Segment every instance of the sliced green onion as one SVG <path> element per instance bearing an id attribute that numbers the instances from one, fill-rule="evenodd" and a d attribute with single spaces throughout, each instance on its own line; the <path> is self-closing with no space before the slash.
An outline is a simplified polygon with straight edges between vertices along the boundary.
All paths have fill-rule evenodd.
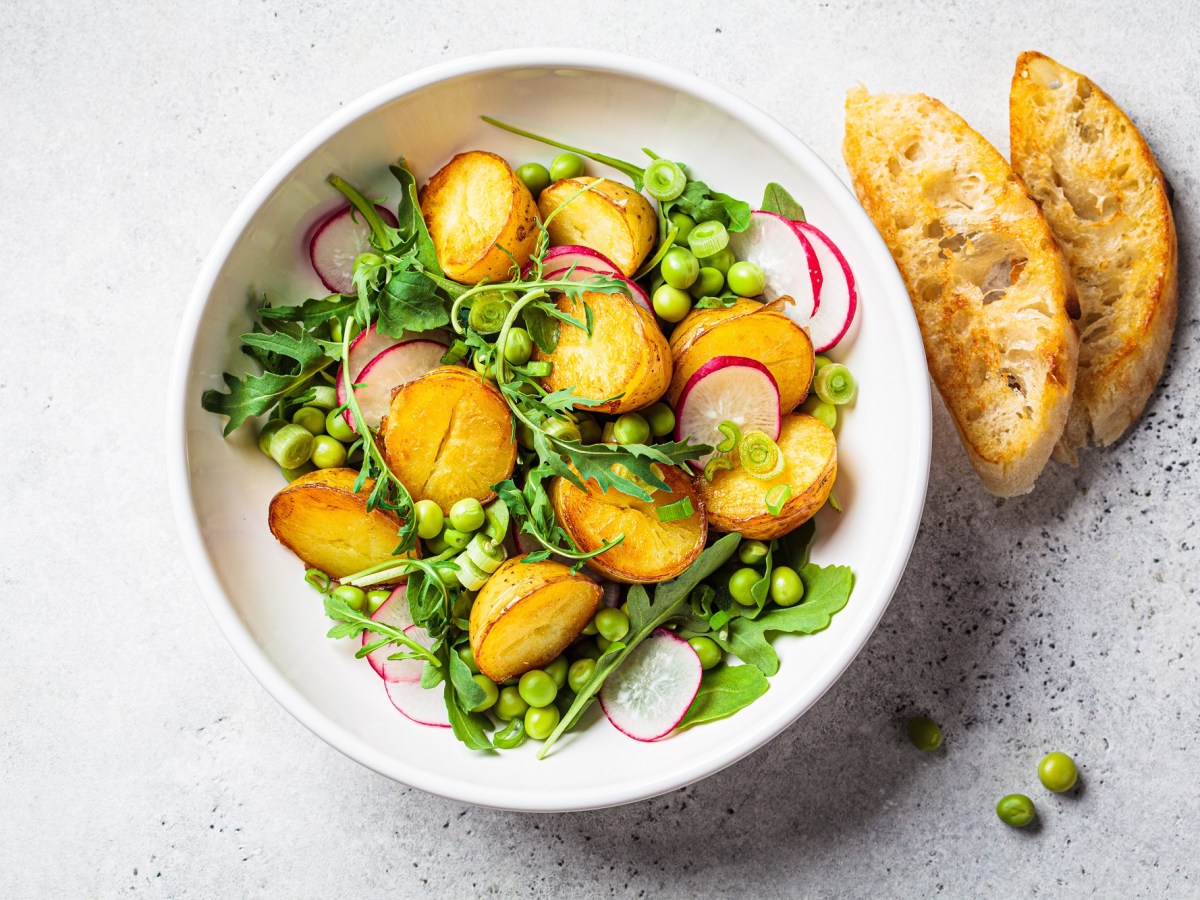
<path id="1" fill-rule="evenodd" d="M 464 554 L 478 569 L 487 574 L 495 572 L 505 560 L 506 554 L 503 546 L 491 540 L 483 534 L 476 534 L 465 549 Z"/>
<path id="2" fill-rule="evenodd" d="M 524 367 L 514 367 L 520 372 L 531 377 L 539 378 L 549 376 L 552 370 L 552 362 L 545 360 L 528 362 Z"/>
<path id="3" fill-rule="evenodd" d="M 269 436 L 267 453 L 284 469 L 295 469 L 308 462 L 312 455 L 314 440 L 313 435 L 301 426 L 288 423 L 276 430 Z"/>
<path id="4" fill-rule="evenodd" d="M 686 175 L 678 164 L 666 159 L 657 159 L 644 170 L 643 176 L 645 192 L 660 203 L 675 199 L 681 195 L 686 184 Z"/>
<path id="5" fill-rule="evenodd" d="M 741 433 L 737 424 L 729 420 L 724 420 L 718 427 L 718 431 L 727 438 L 717 445 L 715 449 L 720 452 L 725 453 L 730 452 L 736 449 L 741 439 Z"/>
<path id="6" fill-rule="evenodd" d="M 821 400 L 836 406 L 848 403 L 854 396 L 856 388 L 855 380 L 847 367 L 837 363 L 830 363 L 820 368 L 815 375 L 813 382 L 813 389 Z"/>
<path id="7" fill-rule="evenodd" d="M 498 333 L 502 327 L 512 306 L 511 299 L 503 292 L 494 291 L 482 293 L 475 297 L 468 316 L 468 324 L 472 329 L 480 334 L 491 334 Z"/>
<path id="8" fill-rule="evenodd" d="M 729 243 L 729 236 L 726 228 L 720 221 L 706 221 L 696 225 L 688 235 L 687 240 L 692 252 L 699 258 L 710 257 L 725 249 Z"/>
<path id="9" fill-rule="evenodd" d="M 524 743 L 526 735 L 522 716 L 515 716 L 510 720 L 505 728 L 495 734 L 493 738 L 493 745 L 500 749 L 514 749 Z"/>
<path id="10" fill-rule="evenodd" d="M 449 347 L 440 359 L 441 365 L 453 365 L 463 360 L 470 353 L 470 348 L 464 341 L 456 339 Z"/>
<path id="11" fill-rule="evenodd" d="M 784 463 L 783 456 L 774 440 L 761 431 L 751 430 L 744 434 L 738 448 L 739 458 L 742 465 L 752 476 L 764 480 L 772 479 L 783 470 Z"/>
<path id="12" fill-rule="evenodd" d="M 717 471 L 733 469 L 732 463 L 727 457 L 719 455 L 713 455 L 705 466 L 703 474 L 705 479 L 711 482 Z"/>
<path id="13" fill-rule="evenodd" d="M 827 499 L 828 505 L 835 511 L 839 513 L 843 512 L 843 509 L 835 494 L 832 490 Z"/>
<path id="14" fill-rule="evenodd" d="M 313 568 L 306 570 L 304 578 L 306 582 L 323 594 L 328 591 L 331 585 L 331 577 L 319 569 Z"/>
<path id="15" fill-rule="evenodd" d="M 831 364 L 833 362 L 827 356 L 817 355 L 814 358 L 814 369 L 819 370 Z"/>
<path id="16" fill-rule="evenodd" d="M 668 523 L 688 518 L 695 514 L 694 508 L 690 498 L 685 497 L 680 500 L 658 508 L 657 513 L 660 522 Z"/>
<path id="17" fill-rule="evenodd" d="M 454 573 L 461 585 L 468 590 L 479 590 L 487 582 L 488 574 L 475 565 L 464 552 L 453 560 L 458 567 L 458 571 Z"/>
<path id="18" fill-rule="evenodd" d="M 764 499 L 765 504 L 769 512 L 773 515 L 778 516 L 781 512 L 787 500 L 791 498 L 792 494 L 791 485 L 787 483 L 775 485 L 766 492 Z"/>
<path id="19" fill-rule="evenodd" d="M 311 388 L 312 394 L 312 398 L 308 400 L 306 405 L 314 406 L 325 411 L 332 410 L 338 405 L 335 388 L 327 385 L 318 385 Z"/>

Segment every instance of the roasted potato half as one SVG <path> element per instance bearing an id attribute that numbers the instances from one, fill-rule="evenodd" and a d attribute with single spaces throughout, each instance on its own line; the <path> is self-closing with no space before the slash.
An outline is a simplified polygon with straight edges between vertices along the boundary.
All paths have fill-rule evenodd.
<path id="1" fill-rule="evenodd" d="M 486 503 L 496 496 L 491 486 L 511 476 L 517 453 L 512 416 L 498 389 L 474 372 L 458 366 L 441 366 L 396 389 L 379 431 L 388 464 L 416 500 L 433 499 L 447 515 L 452 505 L 462 498 L 474 498 Z"/>
<path id="2" fill-rule="evenodd" d="M 759 361 L 769 369 L 779 389 L 781 410 L 786 413 L 792 410 L 806 397 L 813 377 L 814 359 L 813 344 L 807 332 L 773 304 L 767 307 L 758 301 L 742 298 L 731 308 L 697 310 L 688 315 L 674 331 L 670 344 L 674 362 L 674 371 L 668 394 L 670 402 L 675 405 L 690 376 L 708 360 L 725 355 L 746 357 Z"/>
<path id="3" fill-rule="evenodd" d="M 626 277 L 631 276 L 643 262 L 653 247 L 658 233 L 658 223 L 656 213 L 648 200 L 630 187 L 611 180 L 599 178 L 562 179 L 545 188 L 538 197 L 537 206 L 544 222 L 558 209 L 547 226 L 552 245 L 584 245 L 602 254 L 614 263 Z M 591 189 L 569 199 L 590 184 L 594 185 Z"/>
<path id="4" fill-rule="evenodd" d="M 560 323 L 558 344 L 553 353 L 547 354 L 535 348 L 534 359 L 551 361 L 553 368 L 541 383 L 549 391 L 572 387 L 581 398 L 609 401 L 587 408 L 596 412 L 619 414 L 652 404 L 663 395 L 671 381 L 671 356 L 668 344 L 652 315 L 623 293 L 609 294 L 585 290 L 579 302 L 562 294 L 556 303 L 559 309 L 581 321 L 585 320 L 584 304 L 590 307 L 594 318 L 592 335 L 569 323 Z"/>
<path id="5" fill-rule="evenodd" d="M 529 260 L 537 238 L 537 207 L 529 191 L 503 158 L 485 151 L 470 151 L 457 155 L 431 178 L 420 193 L 420 206 L 440 264 L 448 277 L 461 283 L 474 284 L 486 277 L 499 280 L 511 273 L 514 258 L 519 267 Z"/>
<path id="6" fill-rule="evenodd" d="M 379 509 L 367 511 L 367 499 L 375 482 L 367 481 L 360 493 L 355 493 L 354 484 L 359 472 L 349 468 L 333 468 L 314 471 L 296 479 L 276 494 L 269 505 L 269 526 L 276 539 L 295 554 L 306 566 L 319 569 L 334 578 L 339 579 L 392 558 L 402 522 L 394 513 Z"/>
<path id="7" fill-rule="evenodd" d="M 833 487 L 837 470 L 836 442 L 833 432 L 822 422 L 805 414 L 790 414 L 783 417 L 778 445 L 785 460 L 783 471 L 771 480 L 755 478 L 739 465 L 717 472 L 711 482 L 699 479 L 698 488 L 704 502 L 709 526 L 721 532 L 740 532 L 746 539 L 771 540 L 791 531 L 813 516 L 826 501 Z M 766 506 L 765 495 L 773 487 L 781 484 L 791 485 L 791 495 L 778 515 L 773 515 Z"/>
<path id="8" fill-rule="evenodd" d="M 591 551 L 623 533 L 626 537 L 621 544 L 591 559 L 588 566 L 608 579 L 623 583 L 652 583 L 672 579 L 687 569 L 704 548 L 707 532 L 703 503 L 693 485 L 691 477 L 678 468 L 660 466 L 660 476 L 670 487 L 669 491 L 653 490 L 653 501 L 644 501 L 612 489 L 601 492 L 593 481 L 585 482 L 588 489 L 583 491 L 563 477 L 556 477 L 551 485 L 550 496 L 557 519 L 581 550 Z M 686 518 L 664 523 L 659 518 L 658 509 L 686 498 L 690 499 L 695 512 Z"/>
<path id="9" fill-rule="evenodd" d="M 551 662 L 581 633 L 601 604 L 602 591 L 598 584 L 583 575 L 572 574 L 567 566 L 551 560 L 529 563 L 521 556 L 509 559 L 489 577 L 475 599 L 469 619 L 469 639 L 475 661 L 481 672 L 493 681 L 499 683 Z"/>

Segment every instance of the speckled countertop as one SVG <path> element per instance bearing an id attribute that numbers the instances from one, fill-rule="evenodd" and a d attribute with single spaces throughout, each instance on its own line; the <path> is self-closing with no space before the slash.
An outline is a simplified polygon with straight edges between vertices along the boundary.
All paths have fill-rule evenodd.
<path id="1" fill-rule="evenodd" d="M 5 411 L 0 516 L 0 896 L 545 896 L 1198 896 L 1200 861 L 1195 851 L 1200 715 L 1197 686 L 1200 336 L 1196 307 L 1200 53 L 1194 16 L 1181 3 L 1043 2 L 1010 14 L 992 3 L 627 4 L 604 0 L 573 13 L 562 3 L 460 3 L 216 2 L 196 5 L 84 1 L 7 4 L 1 12 L 0 109 L 4 208 L 0 237 L 5 330 L 0 359 L 0 407 Z M 240 198 L 278 155 L 331 110 L 388 79 L 455 55 L 526 44 L 589 46 L 657 57 L 744 95 L 791 127 L 840 172 L 841 98 L 849 84 L 935 94 L 1005 148 L 1008 82 L 1017 52 L 1036 47 L 1089 74 L 1133 113 L 1174 185 L 1182 267 L 1178 332 L 1166 375 L 1140 424 L 1111 451 L 1088 454 L 1077 471 L 1052 465 L 1029 497 L 999 502 L 980 489 L 938 404 L 929 500 L 908 571 L 879 630 L 842 680 L 794 728 L 732 769 L 663 798 L 596 813 L 539 817 L 473 809 L 396 785 L 342 757 L 296 723 L 250 678 L 205 612 L 175 536 L 164 476 L 165 379 L 185 298 L 205 252 Z M 1082 788 L 1058 798 L 1036 788 L 1035 763 L 1047 749 L 1071 751 L 1082 765 Z M 1007 791 L 1026 790 L 1039 802 L 1040 827 L 1018 833 L 997 823 L 991 806 Z M 946 729 L 944 750 L 921 756 L 903 739 L 903 720 L 928 710 Z"/>

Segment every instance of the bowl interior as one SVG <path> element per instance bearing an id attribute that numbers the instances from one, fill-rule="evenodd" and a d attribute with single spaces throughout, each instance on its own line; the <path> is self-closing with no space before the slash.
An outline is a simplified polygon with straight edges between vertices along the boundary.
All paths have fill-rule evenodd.
<path id="1" fill-rule="evenodd" d="M 175 385 L 172 471 L 177 509 L 186 547 L 215 616 L 243 660 L 276 697 L 312 730 L 351 757 L 405 783 L 467 802 L 529 810 L 577 809 L 627 802 L 680 786 L 731 763 L 781 731 L 816 700 L 851 660 L 878 622 L 907 560 L 924 496 L 929 456 L 929 395 L 922 351 L 904 290 L 882 243 L 849 192 L 805 146 L 759 111 L 695 79 L 635 61 L 572 52 L 463 62 L 393 84 L 344 111 L 304 140 L 266 176 L 227 228 L 201 276 L 180 338 Z M 484 147 L 518 163 L 550 160 L 554 150 L 491 128 L 477 119 L 484 113 L 620 158 L 639 159 L 641 146 L 687 163 L 698 178 L 756 205 L 768 180 L 782 182 L 803 204 L 810 220 L 839 243 L 859 280 L 860 323 L 835 354 L 853 368 L 861 393 L 840 426 L 838 494 L 844 514 L 821 513 L 815 561 L 852 565 L 857 583 L 849 604 L 822 634 L 776 641 L 782 665 L 765 698 L 735 716 L 652 744 L 632 742 L 591 711 L 588 726 L 563 740 L 551 758 L 537 762 L 533 746 L 493 756 L 465 750 L 447 731 L 415 725 L 393 710 L 376 675 L 347 643 L 324 639 L 328 623 L 295 558 L 275 543 L 266 527 L 267 502 L 282 485 L 277 468 L 258 452 L 249 426 L 223 439 L 220 419 L 200 410 L 201 391 L 220 385 L 222 371 L 245 367 L 236 345 L 258 297 L 288 303 L 325 293 L 306 260 L 307 234 L 316 220 L 341 203 L 324 179 L 334 171 L 394 203 L 397 191 L 386 165 L 403 154 L 422 182 L 457 151 Z"/>

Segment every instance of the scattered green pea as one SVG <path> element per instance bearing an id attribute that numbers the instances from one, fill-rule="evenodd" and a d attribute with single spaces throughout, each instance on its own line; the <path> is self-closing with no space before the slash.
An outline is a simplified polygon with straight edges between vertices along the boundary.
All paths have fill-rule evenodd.
<path id="1" fill-rule="evenodd" d="M 529 708 L 529 704 L 521 697 L 518 687 L 509 685 L 500 689 L 494 712 L 499 718 L 506 721 L 519 717 L 523 717 Z"/>
<path id="2" fill-rule="evenodd" d="M 523 365 L 528 362 L 532 354 L 532 341 L 526 329 L 519 327 L 511 327 L 506 337 L 504 348 L 504 355 L 507 362 L 513 365 Z"/>
<path id="3" fill-rule="evenodd" d="M 766 277 L 761 268 L 755 264 L 747 261 L 742 261 L 732 264 L 726 273 L 726 280 L 732 292 L 744 297 L 756 297 L 763 293 L 766 282 Z"/>
<path id="4" fill-rule="evenodd" d="M 614 439 L 620 445 L 644 444 L 650 439 L 650 427 L 645 418 L 637 413 L 625 413 L 615 421 L 613 431 Z"/>
<path id="5" fill-rule="evenodd" d="M 466 664 L 473 674 L 479 674 L 479 669 L 475 661 L 472 649 L 469 644 L 465 644 L 457 649 L 457 653 L 462 662 Z"/>
<path id="6" fill-rule="evenodd" d="M 428 499 L 422 499 L 415 504 L 415 510 L 417 518 L 417 532 L 419 537 L 424 540 L 430 540 L 440 534 L 444 526 L 444 515 L 440 507 L 435 501 Z"/>
<path id="7" fill-rule="evenodd" d="M 661 437 L 671 434 L 674 430 L 676 423 L 676 418 L 673 411 L 666 403 L 659 402 L 642 411 L 642 415 L 646 420 L 653 435 Z"/>
<path id="8" fill-rule="evenodd" d="M 533 162 L 523 164 L 517 168 L 516 174 L 535 199 L 551 182 L 551 175 L 547 168 L 540 163 Z"/>
<path id="9" fill-rule="evenodd" d="M 688 292 L 664 283 L 652 289 L 652 303 L 655 313 L 661 318 L 668 322 L 678 322 L 685 318 L 692 309 L 692 298 Z"/>
<path id="10" fill-rule="evenodd" d="M 1051 752 L 1042 759 L 1038 767 L 1038 776 L 1043 785 L 1049 790 L 1056 793 L 1062 793 L 1070 790 L 1076 785 L 1078 778 L 1078 769 L 1073 759 L 1065 753 L 1057 752 Z"/>
<path id="11" fill-rule="evenodd" d="M 669 222 L 677 228 L 677 232 L 673 242 L 677 246 L 688 247 L 687 238 L 690 233 L 696 224 L 695 220 L 690 216 L 678 210 L 674 210 L 668 216 Z"/>
<path id="12" fill-rule="evenodd" d="M 765 559 L 769 551 L 768 545 L 762 541 L 754 540 L 748 540 L 741 543 L 738 548 L 738 554 L 739 560 L 748 566 L 753 566 L 761 564 Z"/>
<path id="13" fill-rule="evenodd" d="M 561 689 L 567 680 L 569 666 L 566 658 L 561 655 L 547 665 L 543 667 L 543 671 L 551 677 L 557 688 Z"/>
<path id="14" fill-rule="evenodd" d="M 526 735 L 535 740 L 546 740 L 559 724 L 560 714 L 556 706 L 551 706 L 531 708 L 525 713 L 524 720 Z"/>
<path id="15" fill-rule="evenodd" d="M 390 595 L 390 591 L 382 589 L 368 591 L 366 595 L 366 610 L 369 615 L 374 615 Z"/>
<path id="16" fill-rule="evenodd" d="M 740 568 L 731 575 L 728 586 L 730 593 L 735 601 L 744 606 L 755 606 L 756 602 L 751 593 L 752 586 L 762 579 L 762 574 L 753 568 Z"/>
<path id="17" fill-rule="evenodd" d="M 664 256 L 660 264 L 660 271 L 665 283 L 677 289 L 685 290 L 693 285 L 699 276 L 700 265 L 696 257 L 689 249 L 682 247 L 672 247 Z"/>
<path id="18" fill-rule="evenodd" d="M 691 638 L 688 642 L 697 655 L 703 670 L 709 670 L 721 662 L 723 655 L 721 648 L 710 638 L 703 636 Z"/>
<path id="19" fill-rule="evenodd" d="M 325 434 L 326 430 L 326 415 L 324 411 L 311 406 L 304 406 L 294 412 L 292 418 L 292 422 L 304 428 L 315 436 Z"/>
<path id="20" fill-rule="evenodd" d="M 571 664 L 568 670 L 567 683 L 573 692 L 578 693 L 584 688 L 591 679 L 595 671 L 595 660 L 590 658 L 580 658 Z"/>
<path id="21" fill-rule="evenodd" d="M 705 266 L 700 268 L 696 279 L 688 289 L 690 294 L 697 299 L 708 296 L 714 297 L 719 295 L 725 283 L 725 278 L 721 271 L 715 268 Z"/>
<path id="22" fill-rule="evenodd" d="M 800 602 L 804 594 L 804 585 L 799 575 L 794 569 L 784 566 L 779 566 L 772 569 L 770 587 L 770 597 L 776 604 L 782 607 L 790 607 Z"/>
<path id="23" fill-rule="evenodd" d="M 340 467 L 345 465 L 347 458 L 347 452 L 345 446 L 330 436 L 322 434 L 314 437 L 312 450 L 311 461 L 317 468 L 323 469 Z"/>
<path id="24" fill-rule="evenodd" d="M 558 687 L 551 675 L 540 669 L 534 669 L 523 674 L 519 679 L 518 689 L 523 700 L 533 708 L 539 708 L 548 706 L 553 703 L 558 691 Z"/>
<path id="25" fill-rule="evenodd" d="M 344 410 L 331 410 L 326 414 L 325 430 L 330 436 L 342 442 L 351 442 L 355 439 L 356 434 L 346 419 L 346 414 Z"/>
<path id="26" fill-rule="evenodd" d="M 907 725 L 907 733 L 912 744 L 919 750 L 927 752 L 935 750 L 941 746 L 943 738 L 942 731 L 936 722 L 925 716 L 911 718 Z"/>
<path id="27" fill-rule="evenodd" d="M 725 276 L 736 261 L 733 251 L 727 247 L 717 253 L 707 257 L 701 257 L 699 261 L 702 268 L 706 267 L 715 269 Z"/>
<path id="28" fill-rule="evenodd" d="M 585 163 L 581 156 L 575 153 L 565 152 L 554 157 L 549 168 L 549 176 L 552 181 L 558 181 L 564 179 L 581 177 L 585 172 Z"/>
<path id="29" fill-rule="evenodd" d="M 360 588 L 350 585 L 343 584 L 336 587 L 332 592 L 334 596 L 342 600 L 354 610 L 359 611 L 363 609 L 366 597 L 365 592 Z"/>
<path id="30" fill-rule="evenodd" d="M 474 498 L 465 498 L 454 503 L 450 510 L 449 517 L 451 527 L 462 532 L 473 532 L 482 527 L 486 520 L 486 516 L 481 502 Z"/>
<path id="31" fill-rule="evenodd" d="M 1032 821 L 1037 813 L 1032 800 L 1028 796 L 1021 794 L 1009 794 L 999 800 L 996 806 L 996 812 L 1001 821 L 1013 827 L 1024 827 Z"/>
<path id="32" fill-rule="evenodd" d="M 594 620 L 598 633 L 610 642 L 620 640 L 628 634 L 630 623 L 628 617 L 617 608 L 606 608 L 601 610 L 595 615 Z"/>

